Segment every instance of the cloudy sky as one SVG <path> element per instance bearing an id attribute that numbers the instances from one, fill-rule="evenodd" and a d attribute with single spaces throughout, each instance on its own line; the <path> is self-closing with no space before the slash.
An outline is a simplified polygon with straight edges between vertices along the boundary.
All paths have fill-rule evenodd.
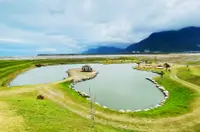
<path id="1" fill-rule="evenodd" d="M 110 46 L 125 47 L 130 44 L 141 40 L 147 37 L 153 32 L 173 29 L 174 30 L 189 26 L 200 26 L 200 0 L 0 0 L 0 56 L 7 55 L 35 55 L 39 53 L 79 53 L 89 48 L 103 45 Z"/>

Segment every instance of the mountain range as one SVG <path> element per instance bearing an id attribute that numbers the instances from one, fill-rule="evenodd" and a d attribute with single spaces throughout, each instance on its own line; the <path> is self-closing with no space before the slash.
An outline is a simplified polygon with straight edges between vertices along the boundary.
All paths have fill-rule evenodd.
<path id="1" fill-rule="evenodd" d="M 188 27 L 179 30 L 175 30 L 158 32 L 152 33 L 150 36 L 143 40 L 137 43 L 130 44 L 127 48 L 123 49 L 118 48 L 114 47 L 105 47 L 107 46 L 99 47 L 94 49 L 90 49 L 83 53 L 90 54 L 106 54 L 125 53 L 130 53 L 137 52 L 135 53 L 148 52 L 157 52 L 161 53 L 186 52 L 199 52 L 200 50 L 200 27 Z"/>
<path id="2" fill-rule="evenodd" d="M 108 46 L 110 47 L 106 46 L 100 46 L 102 47 L 93 48 L 88 50 L 83 53 L 84 54 L 120 54 L 125 52 L 127 50 L 119 48 L 115 47 Z"/>

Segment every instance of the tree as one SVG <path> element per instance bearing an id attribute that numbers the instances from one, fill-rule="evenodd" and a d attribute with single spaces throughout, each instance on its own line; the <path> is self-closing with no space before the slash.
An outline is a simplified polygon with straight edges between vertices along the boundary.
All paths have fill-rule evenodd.
<path id="1" fill-rule="evenodd" d="M 164 67 L 166 68 L 166 72 L 171 66 L 167 63 L 164 63 Z"/>
<path id="2" fill-rule="evenodd" d="M 135 63 L 139 66 L 137 67 L 140 67 L 141 62 L 140 62 Z"/>
<path id="3" fill-rule="evenodd" d="M 164 72 L 162 71 L 160 73 L 162 79 L 164 75 Z"/>
<path id="4" fill-rule="evenodd" d="M 148 64 L 148 61 L 146 60 L 144 60 L 145 64 Z"/>
<path id="5" fill-rule="evenodd" d="M 189 65 L 186 65 L 188 71 L 190 71 L 190 69 Z"/>

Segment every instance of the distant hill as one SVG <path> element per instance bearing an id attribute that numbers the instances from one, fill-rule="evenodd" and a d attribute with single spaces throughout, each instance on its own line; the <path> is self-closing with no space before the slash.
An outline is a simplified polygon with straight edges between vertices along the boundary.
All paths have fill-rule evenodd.
<path id="1" fill-rule="evenodd" d="M 96 48 L 90 49 L 84 52 L 83 54 L 118 54 L 125 53 L 125 50 L 120 48 L 113 47 L 101 46 L 102 47 L 98 47 Z"/>
<path id="2" fill-rule="evenodd" d="M 116 48 L 121 43 L 117 43 L 113 44 L 112 42 L 112 46 L 102 46 L 95 48 L 90 49 L 79 54 L 115 54 L 134 53 L 132 52 L 139 53 L 147 52 L 154 53 L 163 53 L 182 52 L 200 52 L 200 27 L 189 27 L 178 30 L 165 31 L 153 33 L 150 36 L 143 40 L 137 43 L 131 44 L 131 45 L 124 49 L 120 48 Z M 39 56 L 43 56 L 46 54 L 39 54 Z M 64 54 L 56 54 L 59 55 L 66 55 Z M 74 55 L 78 55 L 76 54 L 71 54 Z"/>
<path id="3" fill-rule="evenodd" d="M 200 51 L 200 28 L 198 27 L 188 27 L 180 30 L 174 31 L 167 31 L 154 33 L 152 34 L 147 38 L 137 43 L 131 45 L 126 48 L 125 50 L 129 52 L 136 51 L 138 51 L 143 52 L 144 50 L 152 52 L 160 51 L 161 52 L 181 52 L 196 51 Z"/>

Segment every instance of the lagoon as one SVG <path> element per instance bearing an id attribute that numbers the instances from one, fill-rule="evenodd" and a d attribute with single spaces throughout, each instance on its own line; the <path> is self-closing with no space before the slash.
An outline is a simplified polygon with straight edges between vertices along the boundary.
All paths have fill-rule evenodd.
<path id="1" fill-rule="evenodd" d="M 164 95 L 157 89 L 155 85 L 146 79 L 146 77 L 151 77 L 158 76 L 154 73 L 149 72 L 135 70 L 132 68 L 136 64 L 111 64 L 107 65 L 101 64 L 91 64 L 91 67 L 99 72 L 98 76 L 94 79 L 82 82 L 77 83 L 74 88 L 82 92 L 89 94 L 89 87 L 91 90 L 92 96 L 95 97 L 95 101 L 102 105 L 106 106 L 111 109 L 119 110 L 123 109 L 124 110 L 131 110 L 144 109 L 152 107 L 160 103 L 164 99 Z M 72 64 L 70 65 L 65 65 L 49 66 L 38 68 L 33 69 L 22 74 L 16 77 L 10 84 L 10 86 L 28 85 L 35 84 L 41 84 L 53 82 L 61 80 L 67 77 L 66 71 L 69 69 L 79 68 L 84 64 Z"/>

